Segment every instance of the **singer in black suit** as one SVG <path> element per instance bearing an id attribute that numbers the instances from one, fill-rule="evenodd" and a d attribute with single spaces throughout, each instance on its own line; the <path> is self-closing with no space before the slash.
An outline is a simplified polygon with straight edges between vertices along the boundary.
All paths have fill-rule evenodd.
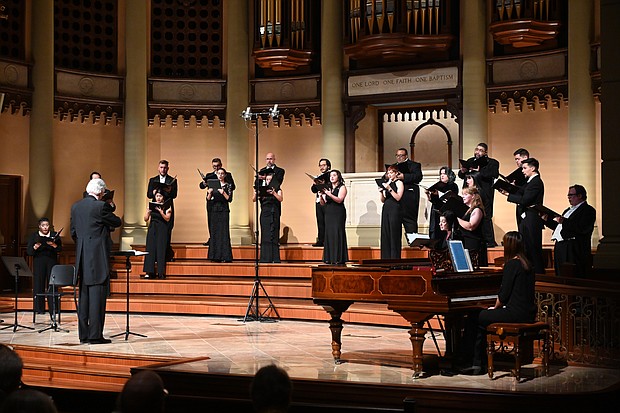
<path id="1" fill-rule="evenodd" d="M 527 257 L 532 262 L 534 270 L 538 274 L 545 274 L 545 265 L 543 257 L 542 244 L 542 233 L 544 222 L 536 210 L 529 208 L 530 206 L 543 204 L 544 194 L 544 184 L 539 174 L 539 162 L 534 158 L 530 158 L 522 161 L 522 167 L 523 173 L 527 180 L 526 184 L 517 192 L 513 194 L 508 194 L 508 201 L 517 204 L 517 211 L 522 220 L 518 227 L 519 231 L 523 237 Z"/>
<path id="2" fill-rule="evenodd" d="M 482 141 L 476 147 L 474 151 L 474 157 L 468 159 L 467 163 L 474 166 L 468 168 L 462 167 L 458 173 L 458 175 L 461 179 L 465 179 L 467 174 L 475 171 L 479 173 L 479 190 L 484 204 L 485 216 L 482 223 L 482 229 L 483 235 L 488 247 L 493 247 L 498 246 L 496 245 L 492 220 L 493 215 L 494 193 L 493 184 L 495 179 L 499 178 L 499 162 L 492 158 L 488 157 L 488 145 Z"/>
<path id="3" fill-rule="evenodd" d="M 265 181 L 267 175 L 272 173 L 272 181 L 276 181 L 280 186 L 282 185 L 284 180 L 285 170 L 279 167 L 275 164 L 276 158 L 273 153 L 266 153 L 266 166 L 261 169 L 258 173 L 258 180 Z M 263 186 L 263 183 L 259 184 Z"/>
<path id="4" fill-rule="evenodd" d="M 203 180 L 199 184 L 200 189 L 208 189 L 208 180 L 217 180 L 218 178 L 216 172 L 218 169 L 222 168 L 222 162 L 220 158 L 212 158 L 212 165 L 213 171 L 205 174 Z M 208 228 L 211 229 L 211 219 L 213 207 L 213 203 L 209 202 L 209 195 L 207 192 L 206 199 L 206 204 L 207 218 Z M 227 184 L 229 184 L 232 191 L 236 189 L 235 185 L 234 180 L 231 173 L 227 171 L 225 180 Z M 210 245 L 210 238 L 203 245 L 207 246 Z M 211 238 L 211 233 L 209 233 L 209 237 Z"/>
<path id="5" fill-rule="evenodd" d="M 119 227 L 122 223 L 120 218 L 113 213 L 109 205 L 101 200 L 105 190 L 105 182 L 100 179 L 92 179 L 85 188 L 89 195 L 72 205 L 71 212 L 71 235 L 76 244 L 76 269 L 80 276 L 79 287 L 78 327 L 80 343 L 101 344 L 111 342 L 103 337 L 107 292 L 107 287 L 109 280 L 109 266 L 107 241 L 109 234 L 109 229 Z"/>
<path id="6" fill-rule="evenodd" d="M 174 252 L 170 246 L 172 230 L 174 226 L 175 215 L 174 208 L 174 200 L 177 196 L 178 192 L 178 184 L 177 179 L 168 175 L 169 167 L 169 162 L 166 160 L 160 160 L 158 168 L 159 174 L 156 176 L 149 179 L 147 193 L 146 197 L 152 201 L 150 202 L 155 202 L 155 195 L 158 189 L 163 190 L 165 199 L 171 199 L 172 217 L 168 225 L 169 230 L 168 243 L 166 258 L 167 261 L 171 261 L 174 256 Z"/>
<path id="7" fill-rule="evenodd" d="M 62 249 L 62 243 L 58 234 L 50 230 L 50 222 L 48 218 L 42 217 L 38 223 L 38 230 L 29 237 L 27 245 L 27 254 L 33 257 L 33 301 L 34 299 L 33 310 L 38 314 L 42 314 L 45 310 L 45 301 L 43 296 L 37 296 L 37 294 L 43 294 L 47 287 L 52 267 L 57 264 L 57 255 Z"/>
<path id="8" fill-rule="evenodd" d="M 321 204 L 320 200 L 322 192 L 315 182 L 311 187 L 311 192 L 315 194 L 315 212 L 317 224 L 317 235 L 316 242 L 312 245 L 315 247 L 323 247 L 325 238 L 325 206 Z M 321 158 L 318 165 L 321 174 L 316 178 L 328 183 L 329 181 L 329 172 L 331 169 L 331 162 L 325 158 Z"/>
<path id="9" fill-rule="evenodd" d="M 406 233 L 418 233 L 418 225 L 417 221 L 419 208 L 420 194 L 419 184 L 423 177 L 422 171 L 420 163 L 413 161 L 408 158 L 408 151 L 404 148 L 399 148 L 396 153 L 397 167 L 399 172 L 396 178 L 402 180 L 404 185 L 404 192 L 400 202 L 402 210 L 402 219 L 404 228 Z"/>
<path id="10" fill-rule="evenodd" d="M 563 264 L 567 263 L 575 265 L 573 276 L 584 277 L 588 275 L 592 267 L 591 239 L 596 219 L 596 210 L 587 203 L 587 192 L 583 186 L 575 184 L 569 187 L 568 196 L 570 207 L 565 210 L 561 216 L 550 219 L 546 217 L 545 225 L 554 230 L 552 238 L 555 242 L 554 251 L 554 266 L 557 275 L 569 275 L 563 273 Z"/>

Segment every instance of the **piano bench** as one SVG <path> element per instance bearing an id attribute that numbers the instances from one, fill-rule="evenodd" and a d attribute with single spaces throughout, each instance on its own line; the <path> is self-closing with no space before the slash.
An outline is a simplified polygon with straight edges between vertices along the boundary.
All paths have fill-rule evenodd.
<path id="1" fill-rule="evenodd" d="M 488 374 L 489 378 L 493 378 L 494 367 L 493 362 L 494 353 L 499 352 L 513 355 L 515 359 L 515 368 L 510 372 L 518 381 L 520 377 L 522 350 L 528 346 L 532 346 L 534 340 L 542 340 L 542 364 L 544 377 L 548 375 L 548 364 L 550 356 L 550 329 L 548 324 L 543 322 L 537 322 L 533 323 L 496 323 L 492 324 L 487 327 L 487 344 Z M 511 349 L 509 345 L 513 345 Z"/>

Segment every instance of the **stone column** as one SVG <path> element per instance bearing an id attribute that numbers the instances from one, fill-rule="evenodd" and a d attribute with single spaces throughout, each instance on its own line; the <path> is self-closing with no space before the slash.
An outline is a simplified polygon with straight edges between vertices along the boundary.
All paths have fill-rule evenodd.
<path id="1" fill-rule="evenodd" d="M 620 130 L 620 116 L 616 113 L 620 103 L 620 49 L 617 45 L 617 40 L 620 36 L 620 0 L 601 0 L 600 5 L 602 62 L 601 67 L 602 86 L 601 123 L 601 147 L 602 161 L 601 168 L 602 204 L 596 213 L 602 214 L 602 235 L 594 261 L 594 267 L 598 269 L 620 270 L 620 221 L 617 216 L 620 209 L 620 193 L 615 187 L 618 181 L 618 172 L 620 168 L 620 145 L 618 145 L 618 130 Z M 613 274 L 617 279 L 618 273 Z"/>
<path id="2" fill-rule="evenodd" d="M 29 157 L 29 197 L 30 203 L 27 214 L 27 226 L 30 230 L 36 228 L 38 218 L 46 216 L 53 220 L 52 212 L 53 202 L 53 156 L 54 72 L 54 45 L 53 41 L 54 25 L 54 9 L 53 0 L 41 0 L 36 2 L 37 10 L 32 12 L 32 56 L 34 63 L 32 70 L 32 81 L 34 90 L 32 108 L 30 116 Z"/>
<path id="3" fill-rule="evenodd" d="M 323 133 L 323 156 L 330 160 L 334 169 L 344 171 L 345 135 L 345 127 L 344 110 L 342 102 L 343 80 L 342 76 L 343 66 L 343 38 L 342 31 L 343 7 L 341 2 L 330 0 L 322 0 L 321 29 L 321 96 L 321 121 Z"/>
<path id="4" fill-rule="evenodd" d="M 224 4 L 224 10 L 226 33 L 224 41 L 224 46 L 226 51 L 227 95 L 226 123 L 227 141 L 227 163 L 226 168 L 231 170 L 234 176 L 236 187 L 234 196 L 235 200 L 231 205 L 230 224 L 231 244 L 251 244 L 252 238 L 252 232 L 249 226 L 250 208 L 249 200 L 251 199 L 250 188 L 252 184 L 248 170 L 248 165 L 253 165 L 255 161 L 250 159 L 250 135 L 240 114 L 249 105 L 249 46 L 252 42 L 252 37 L 248 30 L 251 25 L 248 20 L 248 10 L 252 3 L 245 0 L 226 0 Z"/>
<path id="5" fill-rule="evenodd" d="M 464 22 L 461 27 L 463 63 L 463 106 L 461 123 L 462 153 L 464 158 L 471 157 L 478 142 L 488 142 L 488 110 L 486 90 L 486 57 L 485 53 L 486 17 L 485 0 L 470 0 L 461 3 L 461 22 Z"/>
<path id="6" fill-rule="evenodd" d="M 146 240 L 146 234 L 147 228 L 143 219 L 147 184 L 146 167 L 147 129 L 148 125 L 147 104 L 148 40 L 148 2 L 136 1 L 125 1 L 126 33 L 125 38 L 126 72 L 125 87 L 126 91 L 124 124 L 125 128 L 125 147 L 124 160 L 125 166 L 124 222 L 121 240 L 121 249 L 130 249 L 132 243 L 144 244 Z"/>
<path id="7" fill-rule="evenodd" d="M 569 48 L 568 60 L 569 98 L 569 144 L 570 184 L 577 183 L 583 185 L 593 195 L 597 187 L 596 182 L 596 132 L 595 103 L 591 86 L 590 67 L 590 46 L 593 22 L 593 2 L 589 1 L 568 2 L 569 12 Z M 596 207 L 596 197 L 588 197 L 588 203 Z"/>

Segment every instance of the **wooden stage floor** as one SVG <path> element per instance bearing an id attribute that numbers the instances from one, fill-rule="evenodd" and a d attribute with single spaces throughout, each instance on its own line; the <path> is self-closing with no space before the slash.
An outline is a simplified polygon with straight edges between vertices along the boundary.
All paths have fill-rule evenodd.
<path id="1" fill-rule="evenodd" d="M 539 377 L 540 369 L 535 365 L 525 366 L 521 382 L 515 382 L 503 365 L 493 381 L 486 376 L 441 376 L 436 368 L 436 349 L 430 337 L 425 342 L 425 378 L 413 379 L 410 365 L 411 349 L 407 328 L 369 326 L 346 324 L 343 333 L 343 364 L 335 365 L 331 353 L 331 337 L 327 322 L 309 322 L 289 320 L 274 322 L 244 322 L 232 317 L 131 314 L 129 330 L 148 337 L 130 335 L 127 341 L 122 336 L 113 339 L 112 344 L 96 345 L 80 345 L 77 334 L 77 321 L 75 313 L 63 313 L 62 326 L 70 332 L 38 331 L 46 326 L 45 316 L 39 316 L 37 324 L 33 325 L 31 312 L 18 312 L 19 324 L 34 326 L 35 330 L 18 329 L 15 333 L 12 328 L 0 330 L 0 342 L 15 346 L 32 346 L 48 349 L 133 355 L 190 358 L 195 360 L 159 367 L 163 376 L 186 375 L 197 384 L 207 376 L 217 377 L 221 384 L 223 377 L 245 378 L 244 387 L 260 367 L 274 363 L 284 368 L 295 382 L 294 400 L 333 403 L 338 400 L 349 404 L 366 398 L 355 392 L 371 393 L 378 390 L 376 406 L 397 408 L 407 394 L 420 396 L 422 391 L 444 392 L 465 395 L 492 395 L 522 400 L 524 404 L 533 397 L 570 400 L 581 396 L 591 398 L 598 393 L 606 394 L 620 386 L 620 371 L 610 369 L 552 365 L 549 377 Z M 124 313 L 107 313 L 104 335 L 108 337 L 125 331 L 126 319 Z M 321 394 L 309 395 L 303 391 L 317 391 L 317 382 L 334 389 L 346 385 L 355 386 L 348 402 L 341 392 L 337 395 L 323 390 Z M 211 397 L 209 390 L 222 392 L 214 386 L 203 388 L 201 397 Z M 165 379 L 171 393 L 187 391 L 187 386 L 182 390 Z M 2 314 L 5 324 L 13 321 L 12 314 Z M 242 398 L 247 397 L 247 387 L 236 390 Z M 443 339 L 440 335 L 437 341 L 443 353 Z M 462 405 L 452 411 L 468 411 Z M 428 411 L 421 404 L 416 411 Z"/>

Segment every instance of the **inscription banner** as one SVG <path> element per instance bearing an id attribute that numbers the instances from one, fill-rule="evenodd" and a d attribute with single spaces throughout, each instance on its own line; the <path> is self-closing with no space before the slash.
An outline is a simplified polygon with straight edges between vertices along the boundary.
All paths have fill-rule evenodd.
<path id="1" fill-rule="evenodd" d="M 348 96 L 359 96 L 392 93 L 412 92 L 428 90 L 446 89 L 455 88 L 458 84 L 458 67 L 447 67 L 445 68 L 434 68 L 388 73 L 352 76 L 348 78 Z"/>

